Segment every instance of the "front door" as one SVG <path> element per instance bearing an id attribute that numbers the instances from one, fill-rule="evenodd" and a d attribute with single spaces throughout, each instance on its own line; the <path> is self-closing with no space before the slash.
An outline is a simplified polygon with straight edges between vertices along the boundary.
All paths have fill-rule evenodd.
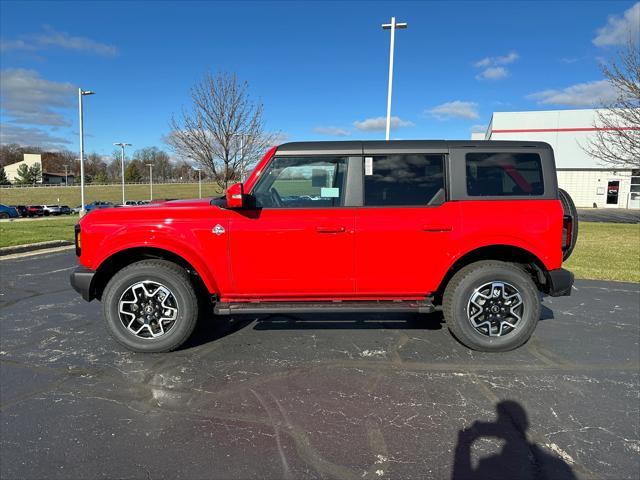
<path id="1" fill-rule="evenodd" d="M 356 292 L 360 297 L 412 297 L 419 298 L 436 288 L 440 277 L 450 261 L 447 255 L 453 238 L 461 233 L 459 227 L 458 203 L 445 201 L 444 170 L 444 154 L 417 154 L 368 156 L 364 154 L 364 190 L 363 207 L 356 210 L 356 244 L 355 248 Z"/>
<path id="2" fill-rule="evenodd" d="M 251 193 L 256 203 L 256 209 L 231 211 L 229 226 L 232 285 L 231 298 L 267 298 L 271 299 L 347 297 L 353 295 L 354 287 L 353 257 L 354 243 L 354 210 L 344 207 L 347 158 L 326 156 L 294 157 L 283 156 L 272 159 Z"/>

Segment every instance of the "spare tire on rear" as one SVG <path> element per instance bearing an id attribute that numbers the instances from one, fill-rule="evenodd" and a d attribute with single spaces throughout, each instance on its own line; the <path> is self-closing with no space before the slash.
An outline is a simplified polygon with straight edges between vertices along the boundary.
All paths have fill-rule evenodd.
<path id="1" fill-rule="evenodd" d="M 578 220 L 578 212 L 572 199 L 566 191 L 562 189 L 558 189 L 559 193 L 559 197 L 562 203 L 564 212 L 564 216 L 568 216 L 571 217 L 571 223 L 572 227 L 570 243 L 569 244 L 563 253 L 563 260 L 566 261 L 570 256 L 577 242 L 579 225 Z"/>

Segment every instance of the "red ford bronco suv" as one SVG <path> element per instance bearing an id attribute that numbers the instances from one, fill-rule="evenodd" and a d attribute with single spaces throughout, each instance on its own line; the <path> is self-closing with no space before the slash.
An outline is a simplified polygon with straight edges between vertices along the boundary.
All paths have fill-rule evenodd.
<path id="1" fill-rule="evenodd" d="M 270 150 L 243 184 L 232 185 L 223 198 L 175 201 L 123 209 L 99 209 L 82 218 L 76 228 L 76 252 L 82 265 L 71 275 L 71 284 L 86 300 L 101 299 L 108 328 L 117 341 L 135 351 L 153 352 L 170 351 L 184 343 L 192 332 L 200 313 L 221 315 L 326 312 L 430 312 L 442 307 L 448 328 L 459 341 L 470 348 L 485 351 L 508 351 L 528 341 L 541 314 L 540 292 L 551 296 L 570 295 L 574 275 L 561 268 L 577 240 L 577 213 L 569 197 L 558 189 L 553 151 L 547 143 L 492 141 L 350 141 L 288 143 Z"/>

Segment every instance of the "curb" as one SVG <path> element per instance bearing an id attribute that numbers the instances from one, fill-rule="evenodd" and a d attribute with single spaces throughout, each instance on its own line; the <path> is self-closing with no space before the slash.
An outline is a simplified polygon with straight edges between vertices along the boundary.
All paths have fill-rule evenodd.
<path id="1" fill-rule="evenodd" d="M 0 248 L 0 257 L 19 253 L 28 252 L 51 248 L 69 246 L 73 245 L 73 243 L 69 241 L 65 240 L 54 240 L 52 241 L 48 241 L 29 244 L 20 245 L 5 247 Z"/>

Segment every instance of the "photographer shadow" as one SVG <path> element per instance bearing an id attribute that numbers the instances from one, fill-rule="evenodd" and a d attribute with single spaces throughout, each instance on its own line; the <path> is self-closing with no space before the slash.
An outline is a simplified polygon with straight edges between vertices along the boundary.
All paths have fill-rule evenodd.
<path id="1" fill-rule="evenodd" d="M 529 426 L 527 415 L 523 407 L 515 401 L 505 400 L 496 405 L 497 419 L 493 422 L 474 422 L 470 427 L 458 432 L 458 441 L 455 452 L 452 480 L 529 479 L 534 480 L 577 480 L 571 466 L 560 458 L 550 454 L 536 444 L 527 440 L 526 433 Z M 474 469 L 471 456 L 473 443 L 482 438 L 504 441 L 504 445 L 501 452 L 480 459 Z"/>

